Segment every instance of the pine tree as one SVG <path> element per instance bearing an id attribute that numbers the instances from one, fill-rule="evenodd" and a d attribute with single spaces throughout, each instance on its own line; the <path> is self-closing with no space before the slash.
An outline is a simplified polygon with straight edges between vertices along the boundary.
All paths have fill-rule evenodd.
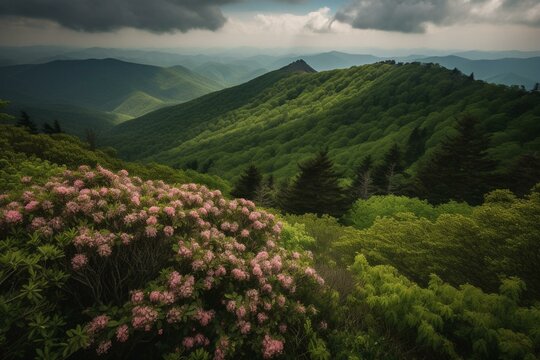
<path id="1" fill-rule="evenodd" d="M 327 150 L 323 150 L 314 157 L 298 165 L 300 171 L 290 186 L 281 191 L 280 202 L 284 211 L 295 214 L 313 213 L 319 215 L 328 214 L 335 217 L 339 217 L 347 210 L 348 202 L 344 189 L 339 186 L 339 177 L 329 156 Z"/>
<path id="2" fill-rule="evenodd" d="M 483 198 L 483 194 L 492 189 L 493 179 L 493 171 L 497 164 L 486 155 L 489 147 L 489 138 L 478 127 L 478 120 L 470 115 L 466 115 L 457 120 L 456 126 L 457 135 L 446 139 L 442 143 L 441 147 L 427 163 L 417 171 L 417 181 L 420 193 L 432 203 L 442 203 L 450 200 L 465 201 L 473 205 L 480 204 Z"/>
<path id="3" fill-rule="evenodd" d="M 378 193 L 383 194 L 391 194 L 396 191 L 395 176 L 399 174 L 404 170 L 402 162 L 402 153 L 398 145 L 394 144 L 384 156 L 383 163 L 376 167 L 373 174 L 373 181 Z"/>
<path id="4" fill-rule="evenodd" d="M 16 125 L 20 127 L 26 128 L 29 132 L 33 134 L 37 134 L 38 133 L 37 128 L 34 122 L 30 119 L 29 115 L 25 111 L 21 111 L 20 117 L 18 120 Z"/>
<path id="5" fill-rule="evenodd" d="M 247 199 L 254 200 L 256 196 L 258 190 L 260 189 L 262 181 L 262 176 L 258 168 L 254 165 L 250 165 L 240 177 L 236 183 L 231 193 L 234 197 Z"/>
<path id="6" fill-rule="evenodd" d="M 511 167 L 508 173 L 505 177 L 504 182 L 500 187 L 503 188 L 507 188 L 513 191 L 516 195 L 523 196 L 529 193 L 532 188 L 538 183 L 540 182 L 540 157 L 536 154 L 525 154 L 520 157 L 517 160 Z"/>
<path id="7" fill-rule="evenodd" d="M 255 197 L 255 201 L 258 206 L 262 206 L 268 208 L 274 208 L 277 206 L 276 197 L 276 192 L 274 186 L 274 180 L 273 175 L 269 175 L 265 181 L 263 181 L 261 185 L 257 191 Z"/>
<path id="8" fill-rule="evenodd" d="M 58 120 L 54 120 L 53 127 L 53 129 L 54 133 L 58 134 L 59 133 L 63 133 L 63 131 Z"/>
<path id="9" fill-rule="evenodd" d="M 427 133 L 426 129 L 420 129 L 419 127 L 415 127 L 409 136 L 406 149 L 404 156 L 404 161 L 406 165 L 411 165 L 421 157 L 425 152 L 425 144 L 427 139 Z"/>
<path id="10" fill-rule="evenodd" d="M 90 150 L 94 151 L 96 149 L 97 143 L 97 137 L 95 132 L 91 129 L 86 129 L 85 131 L 85 135 L 86 141 L 88 144 L 90 148 Z"/>
<path id="11" fill-rule="evenodd" d="M 54 132 L 54 128 L 48 123 L 44 123 L 43 126 L 43 133 L 48 134 L 53 134 Z"/>
<path id="12" fill-rule="evenodd" d="M 351 203 L 358 199 L 366 199 L 370 197 L 374 192 L 373 180 L 372 176 L 373 162 L 371 155 L 365 157 L 357 168 L 350 188 L 349 189 Z"/>

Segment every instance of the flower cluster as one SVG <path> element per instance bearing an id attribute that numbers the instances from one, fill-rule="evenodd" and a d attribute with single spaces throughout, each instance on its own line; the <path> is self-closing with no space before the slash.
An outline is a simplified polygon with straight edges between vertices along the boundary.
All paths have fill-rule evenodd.
<path id="1" fill-rule="evenodd" d="M 287 344 L 283 336 L 290 327 L 301 329 L 307 317 L 320 322 L 325 320 L 317 318 L 318 311 L 304 294 L 323 291 L 323 280 L 311 266 L 311 258 L 306 254 L 287 251 L 279 246 L 282 226 L 272 214 L 258 210 L 253 202 L 243 199 L 227 200 L 221 193 L 196 184 L 187 184 L 176 187 L 157 181 L 144 181 L 123 171 L 115 173 L 98 166 L 95 170 L 82 165 L 78 171 L 67 171 L 42 186 L 34 185 L 19 198 L 0 197 L 0 231 L 12 231 L 22 228 L 48 238 L 68 229 L 72 230 L 72 239 L 66 250 L 73 274 L 82 275 L 103 263 L 123 257 L 152 258 L 145 251 L 164 249 L 166 255 L 157 278 L 137 285 L 126 297 L 120 311 L 99 315 L 86 326 L 98 354 L 114 351 L 116 343 L 124 343 L 136 338 L 162 336 L 179 340 L 173 347 L 187 354 L 200 346 L 213 353 L 215 359 L 234 358 L 234 352 L 257 343 L 262 357 L 271 358 L 282 354 Z M 134 266 L 133 272 L 140 271 L 128 260 L 125 266 Z M 115 331 L 105 331 L 113 325 Z M 129 336 L 137 332 L 140 336 Z"/>

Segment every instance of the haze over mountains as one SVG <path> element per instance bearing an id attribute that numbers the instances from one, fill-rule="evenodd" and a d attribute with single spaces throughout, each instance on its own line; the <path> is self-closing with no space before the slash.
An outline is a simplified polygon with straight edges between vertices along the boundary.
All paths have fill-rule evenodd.
<path id="1" fill-rule="evenodd" d="M 155 50 L 92 48 L 82 49 L 54 47 L 1 47 L 0 65 L 7 65 L 51 62 L 57 60 L 76 60 L 113 58 L 128 62 L 165 67 L 181 65 L 204 77 L 215 81 L 225 86 L 237 85 L 250 80 L 267 72 L 278 69 L 298 59 L 303 59 L 318 71 L 330 70 L 373 63 L 384 60 L 434 62 L 451 69 L 455 67 L 465 73 L 474 72 L 477 79 L 499 84 L 524 86 L 529 90 L 536 82 L 540 82 L 540 51 L 465 51 L 445 52 L 426 49 L 413 49 L 408 52 L 402 50 L 393 55 L 387 51 L 370 50 L 373 52 L 351 53 L 337 51 L 319 52 L 307 49 L 296 54 L 285 54 L 277 55 L 269 53 L 255 54 L 253 50 L 242 49 L 201 53 L 191 52 L 178 53 L 173 50 Z"/>

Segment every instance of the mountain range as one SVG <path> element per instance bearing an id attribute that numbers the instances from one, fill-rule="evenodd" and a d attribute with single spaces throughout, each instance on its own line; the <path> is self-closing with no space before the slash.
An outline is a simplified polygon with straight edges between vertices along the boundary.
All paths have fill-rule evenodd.
<path id="1" fill-rule="evenodd" d="M 464 114 L 470 114 L 480 119 L 482 129 L 491 136 L 490 154 L 504 163 L 510 162 L 523 153 L 540 151 L 540 93 L 490 84 L 472 79 L 469 75 L 434 64 L 383 62 L 340 70 L 316 72 L 305 62 L 301 60 L 240 85 L 209 94 L 186 103 L 164 108 L 116 126 L 102 138 L 103 143 L 117 148 L 121 156 L 131 160 L 155 161 L 181 167 L 188 163 L 206 164 L 210 171 L 228 179 L 235 178 L 248 163 L 256 163 L 264 173 L 271 173 L 278 177 L 288 177 L 294 174 L 297 162 L 326 147 L 341 170 L 345 172 L 354 168 L 363 156 L 370 155 L 379 160 L 395 142 L 405 151 L 408 138 L 414 128 L 425 129 L 425 154 L 409 164 L 414 172 L 415 163 L 431 153 L 452 130 L 456 118 Z"/>

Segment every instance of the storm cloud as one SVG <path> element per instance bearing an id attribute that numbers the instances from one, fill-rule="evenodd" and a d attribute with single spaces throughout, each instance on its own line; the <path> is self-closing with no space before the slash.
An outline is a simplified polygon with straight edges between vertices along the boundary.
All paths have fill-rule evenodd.
<path id="1" fill-rule="evenodd" d="M 227 20 L 221 11 L 220 5 L 236 2 L 236 0 L 0 0 L 0 16 L 12 16 L 50 20 L 70 29 L 87 32 L 96 32 L 111 31 L 126 27 L 138 28 L 157 33 L 179 31 L 185 32 L 192 29 L 201 29 L 216 30 L 222 27 Z"/>
<path id="2" fill-rule="evenodd" d="M 450 25 L 458 23 L 477 22 L 523 24 L 531 26 L 540 26 L 540 0 L 408 0 L 353 0 L 336 13 L 335 20 L 349 24 L 354 28 L 363 29 L 372 29 L 410 33 L 424 33 L 428 24 L 442 25 Z"/>

